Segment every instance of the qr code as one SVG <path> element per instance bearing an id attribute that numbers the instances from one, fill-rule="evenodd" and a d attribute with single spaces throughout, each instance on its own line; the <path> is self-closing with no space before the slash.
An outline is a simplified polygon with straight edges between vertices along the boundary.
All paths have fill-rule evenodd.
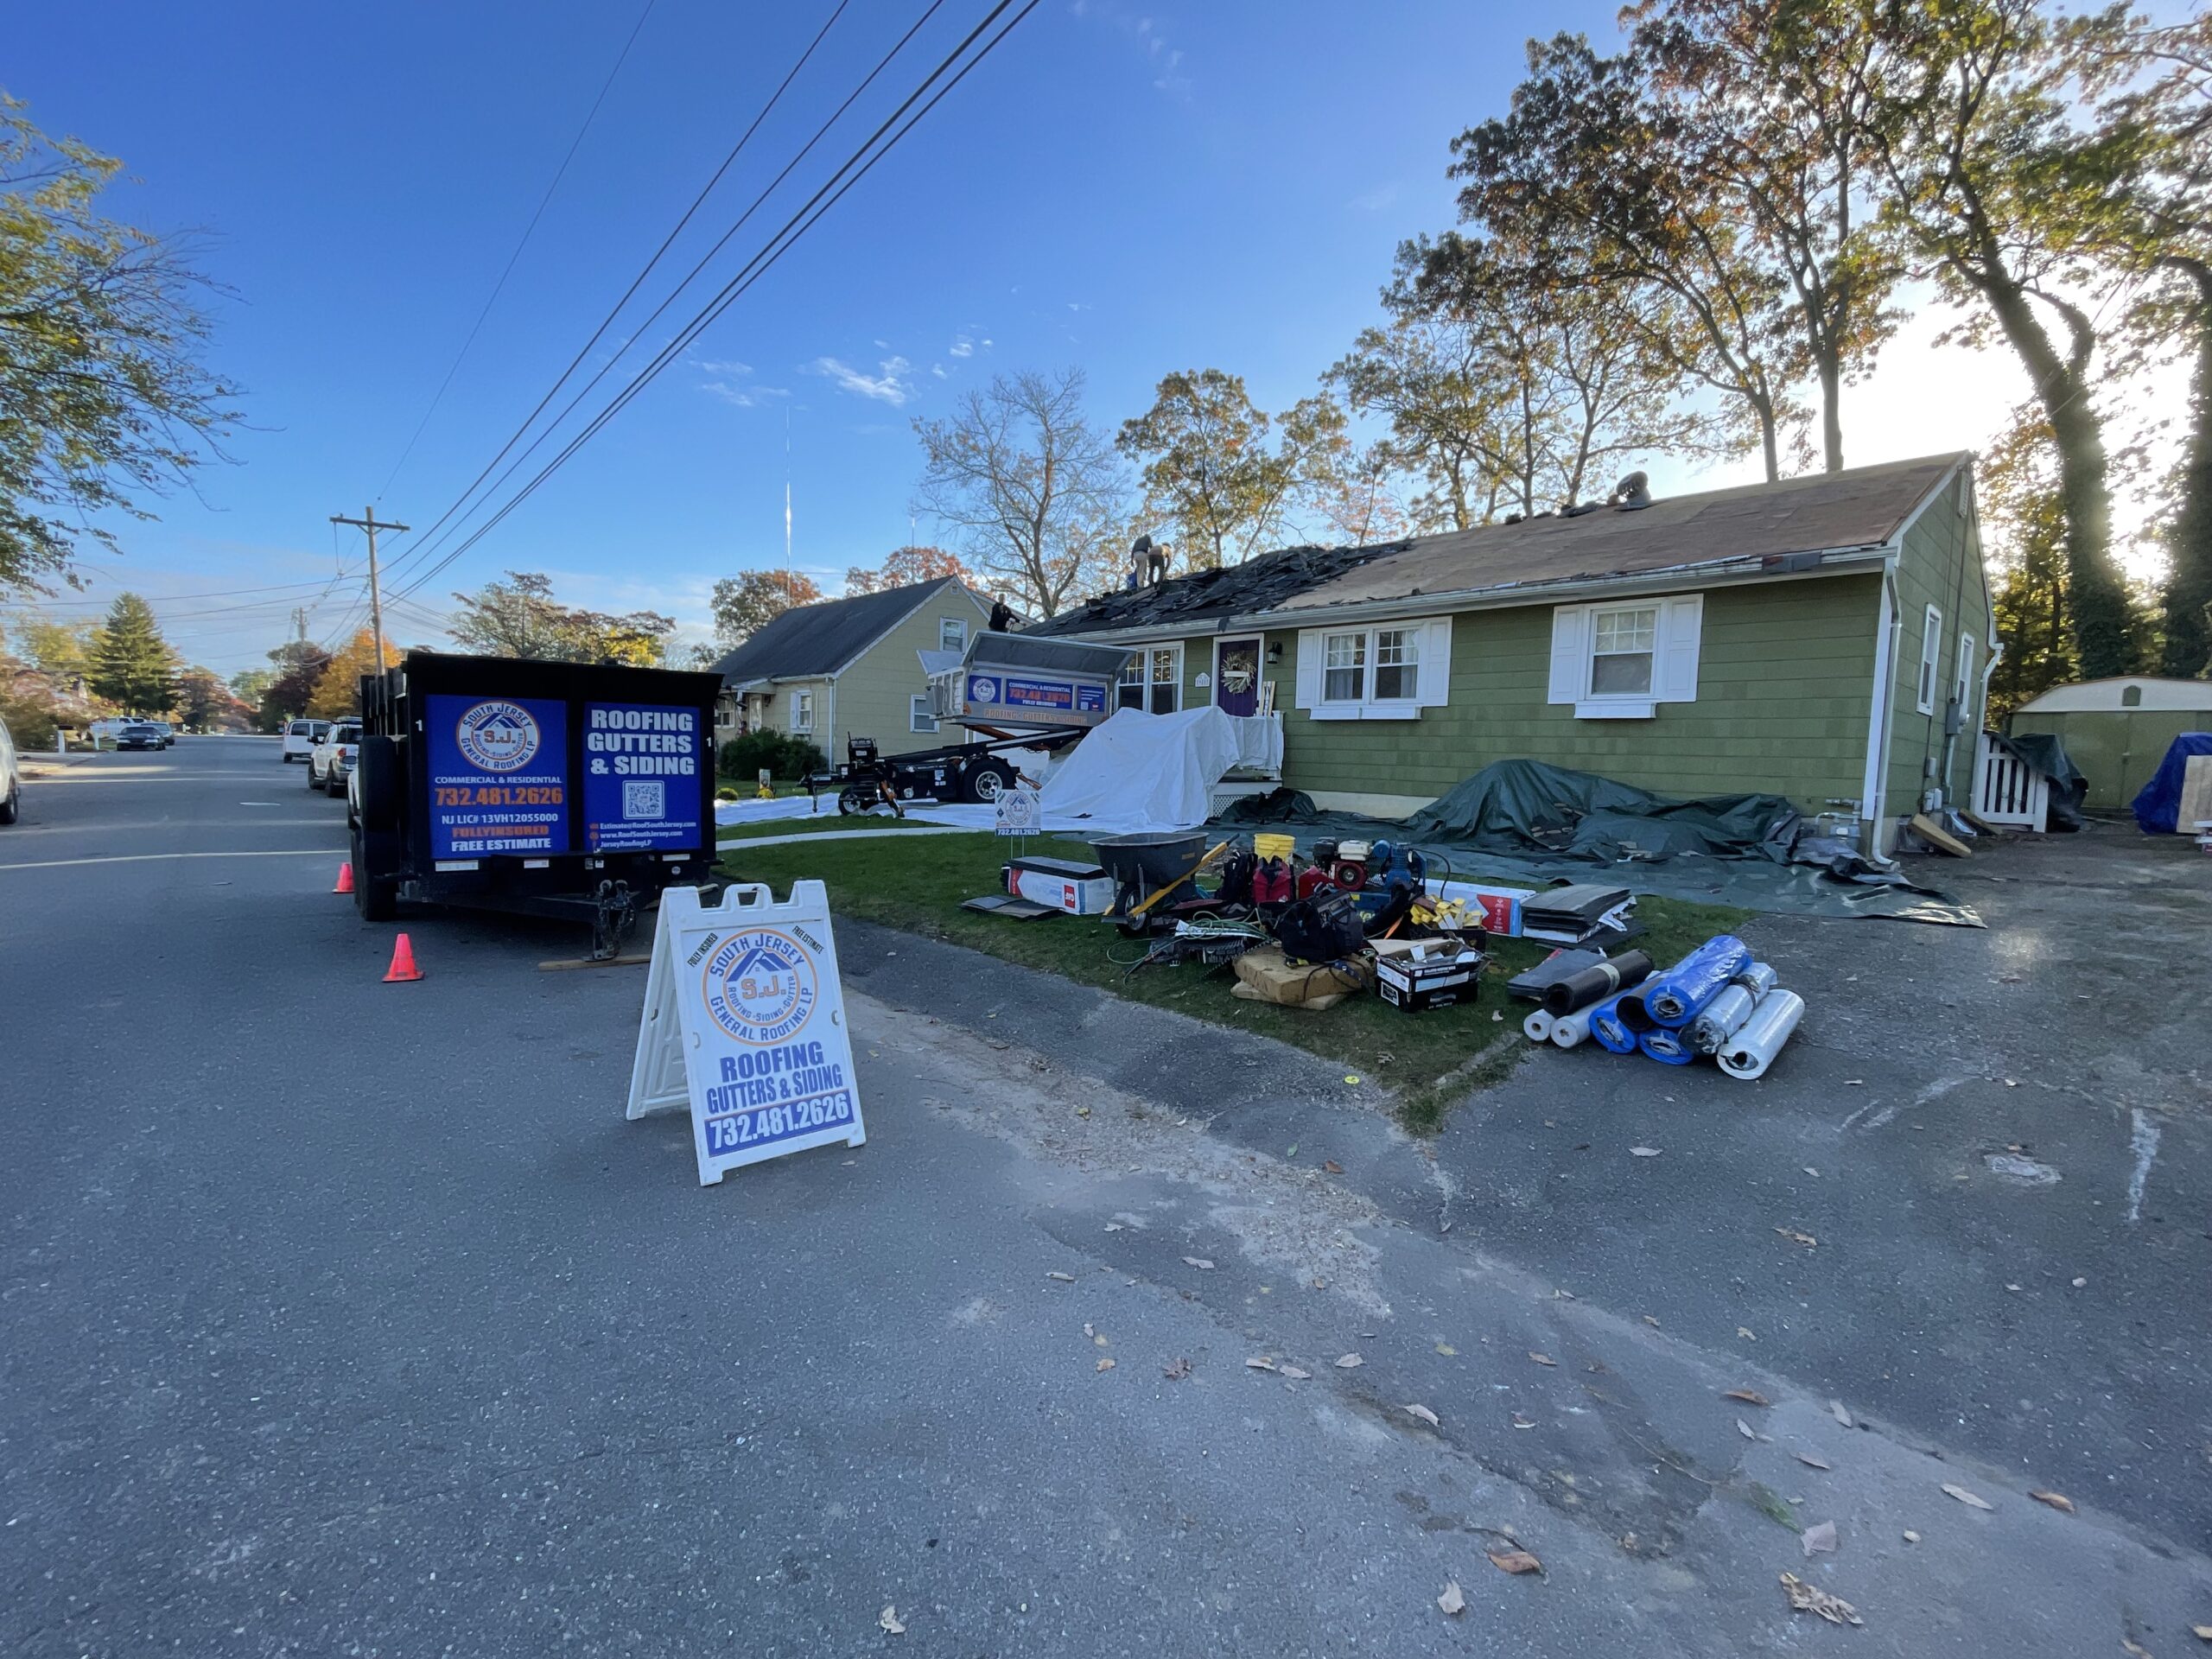
<path id="1" fill-rule="evenodd" d="M 658 820 L 665 817 L 665 784 L 663 779 L 625 780 L 623 784 L 623 817 L 628 820 Z"/>

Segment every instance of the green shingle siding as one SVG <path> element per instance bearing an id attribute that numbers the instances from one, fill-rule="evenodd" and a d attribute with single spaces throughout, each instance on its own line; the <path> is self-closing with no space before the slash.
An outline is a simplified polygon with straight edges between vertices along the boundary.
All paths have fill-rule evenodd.
<path id="1" fill-rule="evenodd" d="M 1933 782 L 1944 783 L 1948 799 L 1965 802 L 1972 786 L 1975 734 L 1980 730 L 1980 689 L 1988 655 L 1989 609 L 1967 477 L 1962 471 L 1913 523 L 1904 539 L 1897 569 L 1900 626 L 1892 691 L 1887 810 L 1892 818 L 1917 810 L 1920 793 Z M 1944 747 L 1943 717 L 1957 670 L 1959 636 L 1970 632 L 1976 641 L 1969 704 L 1952 752 L 1948 779 L 1941 773 Z M 1922 714 L 1916 706 L 1927 607 L 1932 603 L 1942 614 L 1932 713 Z M 1923 769 L 1930 760 L 1939 770 L 1933 777 Z"/>

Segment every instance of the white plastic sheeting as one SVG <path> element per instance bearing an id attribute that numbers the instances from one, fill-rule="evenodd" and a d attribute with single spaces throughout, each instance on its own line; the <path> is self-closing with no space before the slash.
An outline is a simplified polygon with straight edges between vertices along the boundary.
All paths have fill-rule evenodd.
<path id="1" fill-rule="evenodd" d="M 1088 830 L 1116 833 L 1187 829 L 1205 823 L 1211 815 L 1211 791 L 1238 759 L 1237 734 L 1230 717 L 1211 706 L 1162 715 L 1122 709 L 1083 739 L 1040 790 L 1039 803 L 1048 823 L 1077 820 Z"/>

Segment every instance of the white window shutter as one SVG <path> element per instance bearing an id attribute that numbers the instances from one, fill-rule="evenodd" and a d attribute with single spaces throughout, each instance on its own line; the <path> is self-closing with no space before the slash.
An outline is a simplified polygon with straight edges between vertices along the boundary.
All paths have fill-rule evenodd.
<path id="1" fill-rule="evenodd" d="M 1303 630 L 1298 634 L 1296 643 L 1295 689 L 1294 707 L 1311 711 L 1319 701 L 1321 686 L 1323 652 L 1320 630 Z"/>
<path id="2" fill-rule="evenodd" d="M 1548 702 L 1572 704 L 1580 700 L 1586 687 L 1587 610 L 1585 607 L 1562 606 L 1554 608 L 1554 614 Z"/>
<path id="3" fill-rule="evenodd" d="M 1656 699 L 1661 702 L 1695 702 L 1697 697 L 1701 628 L 1702 594 L 1668 599 L 1663 604 L 1663 624 L 1659 642 L 1662 656 Z"/>
<path id="4" fill-rule="evenodd" d="M 1421 707 L 1438 707 L 1448 704 L 1453 620 L 1448 616 L 1428 620 L 1425 626 L 1419 672 L 1417 702 Z"/>

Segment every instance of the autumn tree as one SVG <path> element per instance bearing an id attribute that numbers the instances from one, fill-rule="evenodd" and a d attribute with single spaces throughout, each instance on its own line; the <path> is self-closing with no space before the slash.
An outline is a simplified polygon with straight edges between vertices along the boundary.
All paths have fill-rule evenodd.
<path id="1" fill-rule="evenodd" d="M 659 666 L 676 625 L 672 618 L 646 611 L 614 614 L 565 606 L 554 598 L 550 579 L 541 573 L 512 572 L 473 594 L 455 594 L 460 608 L 448 631 L 465 649 L 488 654 L 543 660 L 618 664 L 636 666 Z"/>
<path id="2" fill-rule="evenodd" d="M 362 628 L 328 660 L 303 711 L 315 718 L 336 719 L 360 713 L 359 682 L 362 677 L 376 672 L 378 658 L 374 634 L 369 628 Z M 385 643 L 381 659 L 386 669 L 397 665 L 401 652 L 389 641 Z"/>
<path id="3" fill-rule="evenodd" d="M 101 217 L 97 200 L 122 165 L 72 138 L 48 139 L 28 119 L 23 104 L 0 92 L 0 591 L 66 572 L 80 540 L 115 548 L 114 518 L 151 517 L 138 501 L 187 480 L 210 456 L 237 419 L 235 389 L 201 365 L 209 326 L 196 301 L 210 286 L 190 265 L 184 245 Z"/>
<path id="4" fill-rule="evenodd" d="M 24 658 L 60 686 L 80 691 L 91 671 L 98 626 L 91 621 L 61 621 L 29 614 L 17 620 L 15 629 L 17 643 Z"/>
<path id="5" fill-rule="evenodd" d="M 890 553 L 880 567 L 849 566 L 844 578 L 844 591 L 847 596 L 868 594 L 950 578 L 971 582 L 971 575 L 957 554 L 933 546 L 906 545 Z"/>
<path id="6" fill-rule="evenodd" d="M 304 715 L 333 658 L 321 645 L 305 640 L 289 640 L 268 653 L 272 666 L 271 676 L 264 689 L 259 702 L 257 722 L 263 730 L 274 732 L 287 720 Z"/>
<path id="7" fill-rule="evenodd" d="M 1016 594 L 1019 607 L 1043 618 L 1053 617 L 1090 583 L 1109 578 L 1119 550 L 1123 483 L 1113 446 L 1090 423 L 1084 410 L 1084 375 L 1071 370 L 995 376 L 988 386 L 967 391 L 948 418 L 917 418 L 912 426 L 925 453 L 925 468 L 914 498 L 916 508 L 953 532 L 974 569 Z"/>
<path id="8" fill-rule="evenodd" d="M 786 610 L 820 601 L 823 596 L 816 583 L 802 572 L 776 569 L 747 571 L 715 581 L 709 601 L 718 642 L 725 652 L 734 647 Z"/>
<path id="9" fill-rule="evenodd" d="M 178 690 L 175 656 L 162 636 L 149 605 L 137 594 L 125 592 L 114 600 L 94 639 L 88 683 L 92 693 L 130 714 L 159 715 L 174 707 Z"/>
<path id="10" fill-rule="evenodd" d="M 179 677 L 179 698 L 176 705 L 180 720 L 188 728 L 209 731 L 245 714 L 245 707 L 220 677 L 211 670 L 197 665 L 185 669 Z"/>

